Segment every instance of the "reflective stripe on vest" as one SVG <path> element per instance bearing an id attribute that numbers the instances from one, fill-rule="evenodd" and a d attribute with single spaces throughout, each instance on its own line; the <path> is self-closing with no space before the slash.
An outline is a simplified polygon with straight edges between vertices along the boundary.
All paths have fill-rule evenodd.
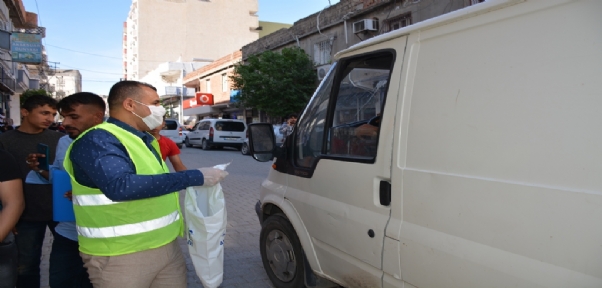
<path id="1" fill-rule="evenodd" d="M 88 238 L 106 238 L 124 236 L 132 235 L 160 229 L 167 226 L 180 219 L 178 211 L 176 211 L 168 215 L 158 218 L 134 224 L 129 224 L 117 226 L 98 228 L 93 228 L 77 226 L 78 234 Z"/>
<path id="2" fill-rule="evenodd" d="M 93 194 L 91 195 L 72 195 L 72 197 L 73 205 L 82 206 L 92 206 L 109 205 L 121 203 L 119 202 L 110 200 L 110 199 L 103 194 Z"/>

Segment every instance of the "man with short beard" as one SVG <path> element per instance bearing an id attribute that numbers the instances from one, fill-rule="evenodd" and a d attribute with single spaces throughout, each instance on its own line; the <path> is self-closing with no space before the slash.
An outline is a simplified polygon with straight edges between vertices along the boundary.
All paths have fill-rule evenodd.
<path id="1" fill-rule="evenodd" d="M 49 172 L 37 169 L 38 157 L 44 157 L 44 154 L 29 154 L 28 161 L 31 169 L 37 172 L 47 180 L 52 181 L 52 171 L 57 170 L 65 171 L 63 164 L 69 144 L 83 132 L 103 122 L 106 106 L 104 100 L 96 94 L 87 92 L 79 92 L 64 98 L 57 105 L 59 112 L 64 119 L 62 124 L 68 134 L 60 139 L 57 147 L 55 160 Z M 76 226 L 76 222 L 61 222 L 55 228 L 56 232 L 52 247 L 50 258 L 50 268 L 49 283 L 51 287 L 92 287 L 79 252 Z M 71 191 L 64 196 L 71 199 Z"/>
<path id="2" fill-rule="evenodd" d="M 64 162 L 65 170 L 71 175 L 74 209 L 77 225 L 80 254 L 88 271 L 91 281 L 96 288 L 129 287 L 187 287 L 186 264 L 176 237 L 184 235 L 184 224 L 180 209 L 178 191 L 190 186 L 214 186 L 229 174 L 216 168 L 207 167 L 170 173 L 162 158 L 157 140 L 147 132 L 161 125 L 165 112 L 156 89 L 151 85 L 135 81 L 120 81 L 110 88 L 108 99 L 110 119 L 82 133 L 71 145 Z"/>
<path id="3" fill-rule="evenodd" d="M 25 209 L 16 226 L 16 242 L 18 249 L 19 259 L 17 287 L 40 287 L 40 262 L 43 242 L 45 237 L 47 227 L 54 233 L 54 229 L 57 223 L 53 221 L 52 212 L 52 185 L 35 185 L 24 183 L 23 188 L 25 203 Z M 64 134 L 47 129 L 53 122 L 56 115 L 56 100 L 48 96 L 37 94 L 29 97 L 25 100 L 21 108 L 22 122 L 18 129 L 4 132 L 0 136 L 0 148 L 10 153 L 17 161 L 18 166 L 12 169 L 18 169 L 23 180 L 31 169 L 26 161 L 29 154 L 36 151 L 39 143 L 49 146 L 49 160 L 53 161 L 58 141 Z"/>

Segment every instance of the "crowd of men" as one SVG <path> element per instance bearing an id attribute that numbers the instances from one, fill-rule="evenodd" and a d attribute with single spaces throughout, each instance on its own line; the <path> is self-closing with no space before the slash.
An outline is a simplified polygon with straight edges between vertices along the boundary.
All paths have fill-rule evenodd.
<path id="1" fill-rule="evenodd" d="M 111 87 L 108 98 L 109 119 L 103 122 L 106 108 L 103 99 L 95 94 L 86 92 L 76 93 L 58 101 L 44 95 L 33 95 L 26 99 L 21 108 L 22 123 L 18 128 L 0 134 L 0 287 L 40 287 L 40 260 L 46 229 L 50 230 L 54 239 L 50 256 L 49 279 L 50 287 L 186 287 L 186 265 L 176 238 L 183 235 L 184 226 L 178 198 L 178 191 L 190 186 L 214 186 L 229 174 L 216 168 L 187 169 L 181 161 L 177 146 L 159 133 L 164 124 L 165 111 L 154 86 L 134 81 L 120 81 Z M 63 195 L 72 201 L 75 221 L 53 221 L 52 189 L 53 175 L 61 170 L 69 174 L 72 190 Z M 55 121 L 58 112 L 63 119 L 62 125 L 67 135 L 49 129 Z M 165 161 L 170 160 L 176 172 L 170 173 Z M 48 153 L 38 153 L 40 144 L 48 149 Z M 52 164 L 46 168 L 39 164 L 45 161 Z"/>

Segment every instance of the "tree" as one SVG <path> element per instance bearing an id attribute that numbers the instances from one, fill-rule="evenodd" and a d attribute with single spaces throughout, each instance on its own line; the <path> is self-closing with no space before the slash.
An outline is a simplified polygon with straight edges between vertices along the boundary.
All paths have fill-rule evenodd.
<path id="1" fill-rule="evenodd" d="M 233 84 L 233 88 L 240 91 L 239 95 L 235 98 L 240 106 L 257 108 L 271 116 L 282 117 L 292 113 L 297 113 L 305 107 L 317 86 L 317 78 L 313 63 L 309 57 L 302 49 L 295 47 L 293 48 L 285 48 L 280 52 L 267 51 L 260 54 L 249 57 L 246 62 L 235 65 L 233 74 L 230 78 Z"/>
<path id="2" fill-rule="evenodd" d="M 43 89 L 29 89 L 20 95 L 20 105 L 22 106 L 26 99 L 33 95 L 44 95 L 52 98 L 52 96 L 50 93 Z"/>

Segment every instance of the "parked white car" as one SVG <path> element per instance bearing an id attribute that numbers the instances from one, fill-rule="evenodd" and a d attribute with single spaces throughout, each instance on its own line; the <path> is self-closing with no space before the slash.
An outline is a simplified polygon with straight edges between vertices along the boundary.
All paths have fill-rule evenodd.
<path id="1" fill-rule="evenodd" d="M 284 135 L 280 133 L 279 128 L 280 130 L 281 125 L 273 125 L 273 128 L 275 137 L 275 141 L 278 146 L 282 145 L 285 139 L 284 140 Z M 243 155 L 249 155 L 250 153 L 249 147 L 248 136 L 244 141 L 243 145 L 240 150 Z"/>
<path id="2" fill-rule="evenodd" d="M 176 143 L 176 145 L 180 148 L 182 148 L 185 141 L 184 127 L 176 120 L 174 119 L 165 119 L 165 125 L 161 131 L 160 130 L 160 135 L 167 137 Z"/>
<path id="3" fill-rule="evenodd" d="M 234 147 L 240 150 L 246 138 L 246 131 L 247 127 L 244 121 L 232 119 L 205 119 L 198 122 L 186 136 L 184 141 L 187 147 L 192 147 L 198 144 L 204 151 L 212 148 Z"/>

